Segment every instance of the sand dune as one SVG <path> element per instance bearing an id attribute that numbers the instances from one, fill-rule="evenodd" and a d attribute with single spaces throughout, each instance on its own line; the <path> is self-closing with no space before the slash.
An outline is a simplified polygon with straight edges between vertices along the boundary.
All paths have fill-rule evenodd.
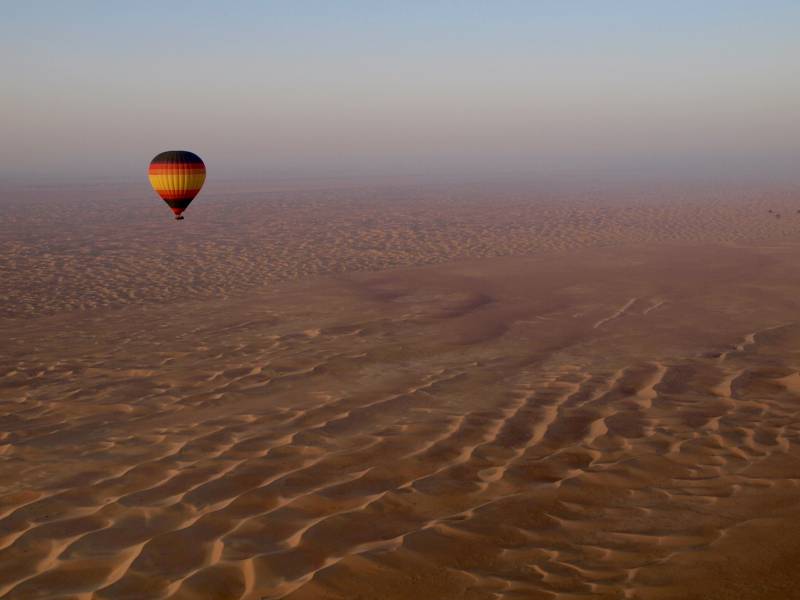
<path id="1" fill-rule="evenodd" d="M 0 363 L 0 598 L 342 599 L 367 598 L 797 598 L 797 500 L 800 489 L 800 332 L 796 281 L 800 281 L 800 233 L 760 224 L 759 203 L 639 205 L 640 234 L 633 235 L 631 208 L 524 206 L 498 217 L 465 200 L 451 222 L 434 227 L 437 217 L 412 203 L 375 209 L 375 237 L 355 208 L 321 240 L 323 217 L 310 217 L 324 200 L 304 199 L 248 226 L 187 228 L 179 244 L 164 238 L 160 225 L 105 238 L 98 253 L 72 253 L 64 239 L 82 248 L 109 222 L 63 227 L 36 251 L 51 215 L 14 217 L 42 224 L 4 239 L 6 254 Z M 165 257 L 182 247 L 204 264 L 172 272 Z M 276 237 L 266 240 L 257 228 L 274 218 Z M 306 219 L 310 225 L 294 238 L 289 230 Z"/>
<path id="2" fill-rule="evenodd" d="M 169 212 L 144 184 L 137 186 L 0 188 L 4 211 L 0 216 L 0 317 L 26 317 L 136 303 L 184 301 L 189 298 L 227 297 L 276 283 L 335 273 L 360 272 L 482 258 L 535 255 L 635 243 L 792 243 L 800 234 L 800 213 L 777 221 L 769 208 L 792 214 L 798 203 L 796 189 L 735 189 L 694 186 L 683 189 L 641 187 L 601 193 L 590 188 L 546 188 L 536 190 L 497 186 L 354 188 L 303 191 L 295 189 L 255 192 L 221 184 L 204 192 L 186 215 L 192 225 L 170 221 Z"/>

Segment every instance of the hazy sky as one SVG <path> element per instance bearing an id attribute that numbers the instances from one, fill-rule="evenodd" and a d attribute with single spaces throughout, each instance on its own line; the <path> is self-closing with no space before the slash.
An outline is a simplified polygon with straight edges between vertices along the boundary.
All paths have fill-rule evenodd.
<path id="1" fill-rule="evenodd" d="M 783 178 L 800 170 L 800 1 L 660 0 L 381 1 L 187 2 L 129 0 L 25 2 L 0 0 L 0 177 L 139 177 L 152 156 L 165 149 L 191 149 L 203 157 L 214 177 L 514 173 L 581 170 L 732 173 L 760 173 Z"/>

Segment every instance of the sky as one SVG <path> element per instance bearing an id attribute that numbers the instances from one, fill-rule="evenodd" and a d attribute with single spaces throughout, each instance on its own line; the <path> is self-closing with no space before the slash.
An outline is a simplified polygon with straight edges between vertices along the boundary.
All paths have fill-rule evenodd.
<path id="1" fill-rule="evenodd" d="M 348 176 L 421 175 L 465 177 L 576 172 L 752 176 L 800 178 L 800 2 L 763 0 L 522 0 L 286 1 L 280 2 L 18 1 L 0 0 L 0 179 L 39 180 L 57 178 L 131 179 L 140 177 L 151 157 L 165 149 L 189 149 L 204 157 L 211 179 Z"/>

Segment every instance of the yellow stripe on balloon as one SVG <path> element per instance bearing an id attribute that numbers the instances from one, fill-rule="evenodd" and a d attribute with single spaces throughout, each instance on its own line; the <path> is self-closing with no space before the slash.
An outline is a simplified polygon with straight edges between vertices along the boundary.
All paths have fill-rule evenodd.
<path id="1" fill-rule="evenodd" d="M 149 179 L 152 186 L 156 189 L 160 189 L 176 191 L 184 189 L 199 189 L 203 184 L 206 177 L 204 173 L 196 174 L 182 174 L 177 172 L 172 174 L 167 174 L 149 175 Z"/>

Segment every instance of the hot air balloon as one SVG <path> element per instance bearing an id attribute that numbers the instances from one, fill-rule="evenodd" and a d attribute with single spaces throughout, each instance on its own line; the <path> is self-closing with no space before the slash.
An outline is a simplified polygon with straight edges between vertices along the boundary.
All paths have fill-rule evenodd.
<path id="1" fill-rule="evenodd" d="M 185 218 L 181 215 L 199 192 L 205 180 L 206 170 L 203 161 L 194 153 L 186 151 L 167 151 L 159 154 L 151 161 L 148 174 L 151 185 L 154 189 L 168 205 L 175 215 L 177 221 Z"/>

